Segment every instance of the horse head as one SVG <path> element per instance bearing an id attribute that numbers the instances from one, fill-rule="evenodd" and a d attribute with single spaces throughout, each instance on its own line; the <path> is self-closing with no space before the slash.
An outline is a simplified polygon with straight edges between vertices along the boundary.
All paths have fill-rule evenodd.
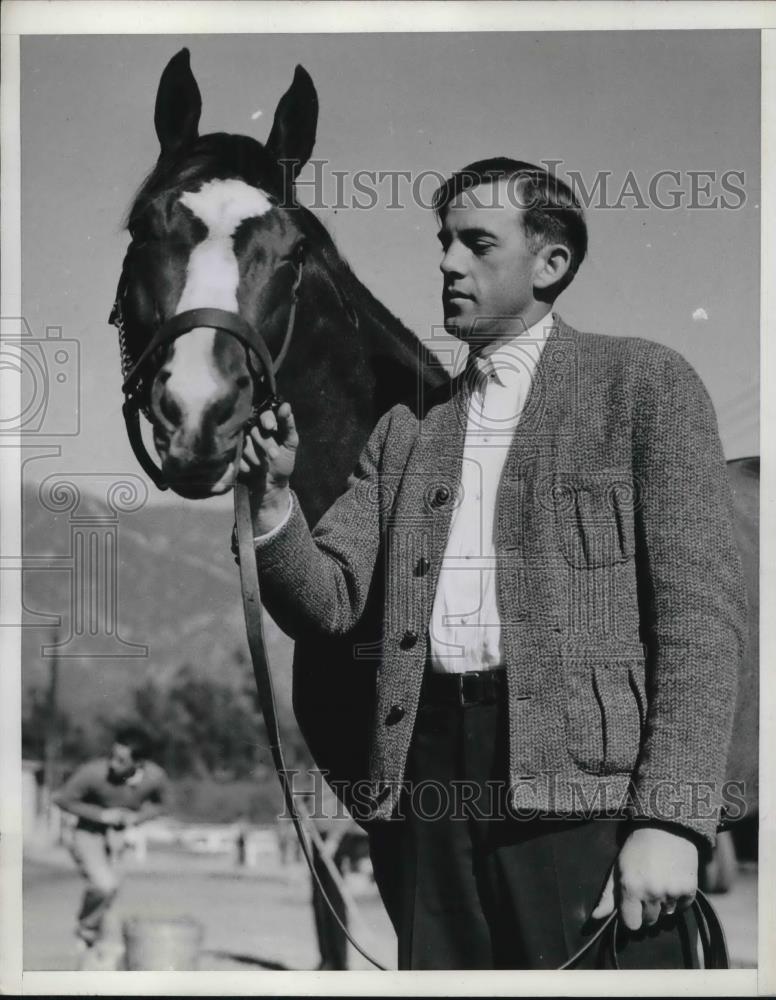
<path id="1" fill-rule="evenodd" d="M 133 417 L 141 409 L 152 423 L 154 444 L 162 466 L 156 482 L 170 486 L 183 497 L 198 498 L 226 492 L 234 483 L 244 429 L 254 420 L 260 396 L 275 387 L 271 364 L 284 349 L 294 324 L 294 298 L 300 282 L 306 240 L 293 199 L 293 182 L 313 150 L 318 114 L 317 94 L 308 73 L 298 65 L 292 84 L 279 103 L 266 145 L 246 136 L 218 133 L 199 136 L 201 97 L 185 48 L 170 60 L 159 81 L 154 120 L 161 150 L 156 165 L 140 189 L 129 212 L 130 244 L 126 255 L 113 318 L 121 333 L 125 388 Z"/>

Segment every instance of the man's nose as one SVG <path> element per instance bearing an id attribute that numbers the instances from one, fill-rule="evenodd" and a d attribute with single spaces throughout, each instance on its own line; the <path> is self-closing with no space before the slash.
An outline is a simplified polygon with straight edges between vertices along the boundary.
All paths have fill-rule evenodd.
<path id="1" fill-rule="evenodd" d="M 456 244 L 451 244 L 444 253 L 439 265 L 442 273 L 446 276 L 453 275 L 462 276 L 464 273 L 464 265 L 460 249 Z"/>

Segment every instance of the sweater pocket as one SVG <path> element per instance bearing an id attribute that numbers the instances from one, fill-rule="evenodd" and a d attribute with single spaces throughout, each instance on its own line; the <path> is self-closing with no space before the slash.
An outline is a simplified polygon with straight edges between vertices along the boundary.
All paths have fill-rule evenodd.
<path id="1" fill-rule="evenodd" d="M 636 765 L 646 721 L 646 700 L 643 657 L 635 655 L 615 659 L 605 658 L 567 659 L 564 666 L 567 693 L 566 718 L 567 750 L 580 770 L 599 775 L 630 773 Z"/>
<path id="2" fill-rule="evenodd" d="M 617 564 L 631 559 L 634 552 L 634 537 L 633 516 L 635 491 L 630 468 L 557 474 L 553 479 L 551 495 L 560 547 L 566 561 L 575 568 L 590 569 Z"/>

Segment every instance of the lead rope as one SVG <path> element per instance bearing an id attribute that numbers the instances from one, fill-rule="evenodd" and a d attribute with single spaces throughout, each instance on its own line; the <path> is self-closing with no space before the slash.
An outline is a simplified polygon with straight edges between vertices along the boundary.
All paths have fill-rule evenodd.
<path id="1" fill-rule="evenodd" d="M 729 955 L 723 927 L 715 910 L 707 896 L 698 888 L 691 907 L 697 923 L 700 943 L 704 958 L 704 969 L 729 969 Z M 570 957 L 559 969 L 563 970 L 570 969 L 580 961 L 608 931 L 607 945 L 614 969 L 620 969 L 617 948 L 617 934 L 620 925 L 616 908 L 596 930 L 595 934 Z"/>
<path id="2" fill-rule="evenodd" d="M 249 490 L 241 484 L 234 483 L 235 512 L 243 604 L 247 635 L 260 707 L 264 718 L 274 765 L 280 781 L 286 806 L 291 816 L 306 862 L 326 904 L 348 940 L 359 953 L 378 969 L 385 971 L 384 967 L 356 942 L 337 913 L 315 869 L 307 833 L 292 794 L 284 761 L 271 674 L 267 657 L 263 629 L 262 606 L 254 544 Z M 142 383 L 133 385 L 130 392 L 127 384 L 139 361 L 129 351 L 122 307 L 121 283 L 108 321 L 117 328 L 125 399 L 123 413 L 132 450 L 144 471 L 161 491 L 167 488 L 163 475 L 146 450 L 140 428 L 139 417 L 140 411 L 151 421 L 149 410 L 138 401 L 142 398 Z M 297 264 L 297 272 L 291 290 L 291 302 L 284 339 L 278 356 L 272 362 L 267 353 L 266 361 L 271 363 L 266 370 L 270 399 L 277 402 L 275 376 L 288 352 L 294 330 L 299 289 L 302 281 L 303 263 L 301 258 Z M 342 877 L 325 851 L 320 851 L 321 859 L 342 895 L 350 914 L 359 917 L 354 901 L 343 890 Z M 238 463 L 243 452 L 244 429 L 237 443 L 236 454 Z M 226 331 L 235 333 L 230 326 Z"/>
<path id="3" fill-rule="evenodd" d="M 311 822 L 305 809 L 298 806 L 292 794 L 285 765 L 277 715 L 273 683 L 266 650 L 263 627 L 262 605 L 253 532 L 249 489 L 242 484 L 234 483 L 235 511 L 243 602 L 248 640 L 260 704 L 265 723 L 274 765 L 280 781 L 286 806 L 292 818 L 299 842 L 312 877 L 332 915 L 350 943 L 362 956 L 379 970 L 385 971 L 385 967 L 360 946 L 341 919 L 327 893 L 315 868 L 308 837 L 315 842 L 320 857 L 342 898 L 351 917 L 365 927 L 354 900 L 348 894 L 341 875 L 336 866 L 323 847 L 323 841 Z M 303 266 L 300 261 L 291 293 L 291 305 L 283 344 L 272 365 L 273 375 L 278 372 L 288 352 L 294 330 L 299 287 L 301 283 Z M 238 444 L 236 455 L 242 455 L 242 439 Z"/>
<path id="4" fill-rule="evenodd" d="M 249 488 L 235 481 L 234 488 L 235 518 L 243 605 L 247 636 L 258 696 L 274 765 L 282 788 L 285 805 L 292 819 L 301 848 L 312 877 L 329 910 L 348 941 L 371 964 L 383 972 L 387 969 L 355 940 L 337 912 L 316 871 L 308 836 L 315 840 L 322 861 L 343 899 L 350 914 L 363 924 L 354 902 L 344 889 L 342 878 L 333 861 L 322 847 L 322 842 L 305 811 L 302 816 L 294 799 L 285 764 L 277 715 L 273 683 L 266 650 L 256 550 L 253 539 L 253 527 Z M 303 266 L 300 261 L 291 294 L 291 304 L 284 340 L 279 353 L 273 362 L 269 380 L 271 392 L 275 396 L 274 376 L 280 368 L 288 352 L 294 330 L 299 287 L 301 283 Z M 237 446 L 236 456 L 242 456 L 242 437 Z"/>
<path id="5" fill-rule="evenodd" d="M 295 803 L 285 764 L 280 735 L 273 684 L 266 651 L 263 624 L 262 607 L 256 553 L 253 540 L 253 528 L 249 488 L 236 482 L 234 488 L 236 526 L 243 605 L 247 635 L 259 701 L 264 720 L 273 762 L 279 778 L 287 810 L 291 817 L 306 861 L 312 876 L 328 907 L 347 939 L 362 956 L 379 970 L 386 971 L 385 967 L 355 940 L 341 919 L 323 886 L 315 867 L 307 831 Z M 332 871 L 335 867 L 324 851 L 321 856 L 336 885 L 340 874 Z"/>

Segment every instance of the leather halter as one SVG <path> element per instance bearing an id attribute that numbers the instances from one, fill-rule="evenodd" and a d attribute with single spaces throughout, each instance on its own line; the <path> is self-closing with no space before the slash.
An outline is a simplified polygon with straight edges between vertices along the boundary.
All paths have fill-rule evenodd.
<path id="1" fill-rule="evenodd" d="M 148 415 L 148 399 L 150 383 L 147 372 L 157 351 L 193 329 L 204 327 L 223 331 L 238 340 L 246 349 L 249 361 L 253 355 L 258 359 L 258 367 L 251 365 L 254 389 L 253 411 L 251 417 L 243 426 L 243 432 L 253 426 L 263 410 L 279 404 L 275 377 L 287 355 L 293 334 L 299 289 L 303 273 L 303 262 L 300 257 L 297 264 L 288 259 L 277 269 L 263 290 L 258 303 L 259 316 L 268 314 L 276 292 L 277 277 L 285 267 L 295 266 L 295 275 L 291 288 L 291 301 L 284 338 L 278 355 L 273 359 L 262 335 L 237 313 L 215 308 L 199 308 L 185 311 L 172 317 L 160 326 L 125 376 L 122 388 L 125 398 L 122 411 L 131 447 L 140 465 L 159 490 L 166 490 L 169 486 L 161 469 L 147 451 L 141 433 L 139 416 L 142 411 Z M 122 355 L 126 352 L 121 296 L 117 295 L 110 320 L 119 330 L 122 341 Z"/>

